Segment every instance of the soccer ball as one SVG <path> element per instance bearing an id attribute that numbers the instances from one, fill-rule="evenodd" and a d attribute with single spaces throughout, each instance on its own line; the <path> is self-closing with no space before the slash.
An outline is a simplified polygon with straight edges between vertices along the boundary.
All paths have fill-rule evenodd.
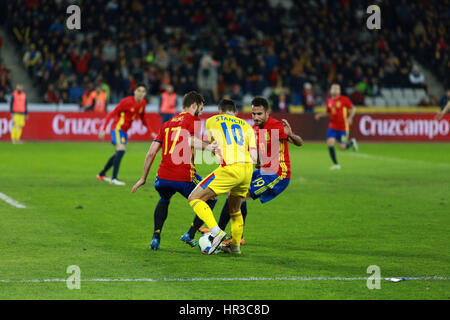
<path id="1" fill-rule="evenodd" d="M 199 238 L 198 245 L 199 247 L 201 252 L 204 254 L 208 254 L 208 252 L 210 249 L 212 245 L 210 238 L 211 233 L 209 232 L 204 234 Z"/>

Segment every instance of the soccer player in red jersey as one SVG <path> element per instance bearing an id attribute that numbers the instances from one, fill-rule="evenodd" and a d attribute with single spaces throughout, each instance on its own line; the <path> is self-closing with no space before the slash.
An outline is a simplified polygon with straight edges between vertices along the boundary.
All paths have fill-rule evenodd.
<path id="1" fill-rule="evenodd" d="M 115 146 L 115 151 L 114 155 L 110 157 L 105 166 L 97 176 L 97 180 L 104 180 L 109 182 L 114 185 L 125 185 L 125 183 L 117 179 L 121 161 L 126 151 L 127 137 L 127 132 L 131 126 L 132 122 L 137 118 L 141 119 L 142 123 L 150 130 L 148 125 L 145 120 L 145 109 L 147 102 L 145 98 L 146 92 L 146 85 L 142 83 L 138 83 L 135 88 L 134 95 L 122 99 L 113 111 L 108 114 L 101 128 L 100 127 L 99 139 L 103 140 L 105 136 L 105 127 L 111 119 L 114 119 L 111 129 L 112 144 Z M 113 172 L 111 180 L 106 177 L 106 172 L 113 166 Z"/>
<path id="2" fill-rule="evenodd" d="M 183 112 L 175 116 L 170 120 L 163 124 L 158 135 L 153 141 L 146 156 L 142 176 L 132 188 L 132 193 L 136 192 L 138 188 L 145 184 L 151 167 L 157 153 L 162 149 L 162 158 L 154 185 L 155 189 L 160 194 L 160 199 L 155 209 L 154 216 L 154 231 L 152 240 L 149 249 L 158 250 L 160 246 L 161 235 L 161 231 L 168 214 L 168 207 L 172 196 L 177 192 L 187 198 L 192 191 L 202 179 L 196 172 L 194 161 L 194 152 L 192 148 L 208 150 L 212 151 L 213 147 L 200 139 L 199 128 L 196 131 L 195 124 L 200 124 L 200 118 L 198 117 L 201 113 L 203 108 L 204 100 L 202 96 L 193 90 L 183 97 Z M 187 233 L 180 239 L 192 247 L 196 247 L 197 241 Z M 211 200 L 207 202 L 212 209 L 217 200 Z M 193 230 L 194 235 L 196 230 Z"/>
<path id="3" fill-rule="evenodd" d="M 348 97 L 341 95 L 341 89 L 339 84 L 333 84 L 330 89 L 331 98 L 327 99 L 326 104 L 326 108 L 327 112 L 318 114 L 315 115 L 315 119 L 318 120 L 323 117 L 330 116 L 330 120 L 327 135 L 327 143 L 330 156 L 334 164 L 330 169 L 331 170 L 341 169 L 341 166 L 339 165 L 337 160 L 334 146 L 337 140 L 339 143 L 339 148 L 342 150 L 346 150 L 353 147 L 355 151 L 358 151 L 358 147 L 355 137 L 348 142 L 349 128 L 353 121 L 353 118 L 356 112 L 356 109 L 353 105 Z"/>

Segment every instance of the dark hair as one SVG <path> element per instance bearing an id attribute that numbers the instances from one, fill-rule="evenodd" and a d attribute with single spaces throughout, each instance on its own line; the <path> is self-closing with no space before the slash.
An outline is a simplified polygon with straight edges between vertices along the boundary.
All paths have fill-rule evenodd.
<path id="1" fill-rule="evenodd" d="M 138 82 L 135 86 L 135 90 L 140 87 L 143 87 L 146 91 L 147 89 L 147 88 L 146 84 L 142 82 Z"/>
<path id="2" fill-rule="evenodd" d="M 236 103 L 234 103 L 234 101 L 230 99 L 222 99 L 219 103 L 219 110 L 223 111 L 224 112 L 230 111 L 232 112 L 236 112 Z"/>
<path id="3" fill-rule="evenodd" d="M 197 103 L 197 105 L 203 104 L 206 102 L 205 101 L 202 95 L 195 91 L 190 91 L 184 95 L 182 102 L 183 109 L 190 107 L 193 103 Z"/>
<path id="4" fill-rule="evenodd" d="M 263 97 L 259 96 L 257 97 L 256 97 L 251 101 L 251 105 L 257 107 L 258 107 L 262 106 L 266 112 L 267 111 L 269 110 L 269 103 L 267 99 Z"/>

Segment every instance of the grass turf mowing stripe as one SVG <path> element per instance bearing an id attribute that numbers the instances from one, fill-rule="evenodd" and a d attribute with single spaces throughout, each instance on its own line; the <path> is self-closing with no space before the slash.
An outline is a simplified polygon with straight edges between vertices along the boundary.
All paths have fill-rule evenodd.
<path id="1" fill-rule="evenodd" d="M 158 278 L 138 278 L 134 279 L 124 278 L 106 278 L 80 279 L 81 282 L 177 282 L 200 281 L 345 281 L 368 280 L 369 278 L 365 277 L 246 277 L 242 278 Z M 389 281 L 389 279 L 398 278 L 398 279 L 422 281 L 444 280 L 446 281 L 450 280 L 450 277 L 430 276 L 425 276 L 423 277 L 394 277 L 370 278 L 372 280 L 384 280 Z M 68 279 L 33 279 L 11 280 L 4 280 L 0 279 L 0 283 L 35 283 L 58 282 L 66 282 Z"/>
<path id="2" fill-rule="evenodd" d="M 20 203 L 9 197 L 3 193 L 0 192 L 0 199 L 1 199 L 13 206 L 17 208 L 27 208 L 26 206 Z"/>

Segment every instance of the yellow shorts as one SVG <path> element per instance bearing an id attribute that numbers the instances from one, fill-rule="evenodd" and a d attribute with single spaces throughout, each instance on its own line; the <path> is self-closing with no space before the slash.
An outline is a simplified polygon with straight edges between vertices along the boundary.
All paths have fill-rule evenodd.
<path id="1" fill-rule="evenodd" d="M 233 164 L 219 167 L 201 181 L 200 186 L 204 189 L 208 187 L 218 195 L 229 192 L 231 195 L 236 196 L 246 197 L 251 182 L 253 170 L 253 165 L 249 163 L 243 164 Z"/>
<path id="2" fill-rule="evenodd" d="M 15 125 L 20 127 L 24 127 L 25 123 L 25 115 L 23 114 L 18 113 L 14 113 L 13 116 L 13 121 Z"/>

